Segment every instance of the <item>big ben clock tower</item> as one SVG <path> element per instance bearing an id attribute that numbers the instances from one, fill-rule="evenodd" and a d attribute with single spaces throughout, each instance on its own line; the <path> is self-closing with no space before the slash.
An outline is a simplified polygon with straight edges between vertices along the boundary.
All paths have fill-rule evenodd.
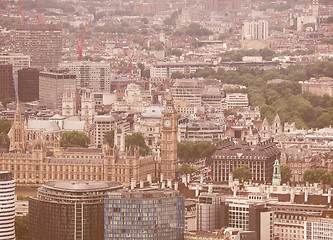
<path id="1" fill-rule="evenodd" d="M 177 124 L 178 116 L 176 110 L 175 110 L 173 101 L 171 96 L 165 96 L 166 103 L 165 108 L 162 113 L 161 124 L 161 135 L 162 139 L 161 144 L 161 160 L 160 171 L 163 175 L 163 179 L 168 180 L 168 179 L 172 180 L 176 178 L 177 164 L 177 143 L 178 145 L 177 136 L 177 132 L 178 128 Z"/>

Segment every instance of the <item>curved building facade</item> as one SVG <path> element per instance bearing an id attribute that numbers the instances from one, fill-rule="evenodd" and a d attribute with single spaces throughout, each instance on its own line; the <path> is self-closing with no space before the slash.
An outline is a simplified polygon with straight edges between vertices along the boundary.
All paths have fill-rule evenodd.
<path id="1" fill-rule="evenodd" d="M 90 181 L 64 181 L 60 182 L 48 182 L 38 189 L 38 196 L 29 198 L 29 240 L 70 240 L 74 239 L 87 240 L 100 240 L 104 239 L 104 200 L 112 192 L 123 188 L 123 184 L 116 182 Z"/>
<path id="2" fill-rule="evenodd" d="M 15 239 L 15 181 L 12 177 L 12 175 L 8 172 L 0 172 L 0 206 L 1 204 L 0 213 L 0 240 L 11 240 Z"/>

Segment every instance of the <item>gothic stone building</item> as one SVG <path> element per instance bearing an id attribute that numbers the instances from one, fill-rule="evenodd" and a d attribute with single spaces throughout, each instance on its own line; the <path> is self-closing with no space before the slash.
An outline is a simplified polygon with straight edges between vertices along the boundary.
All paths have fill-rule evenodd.
<path id="1" fill-rule="evenodd" d="M 271 182 L 273 175 L 273 168 L 275 160 L 281 155 L 273 140 L 268 140 L 257 145 L 249 145 L 246 143 L 235 143 L 231 141 L 223 142 L 218 148 L 212 157 L 212 180 L 216 182 L 223 182 L 229 180 L 229 175 L 234 169 L 239 167 L 248 166 L 252 173 L 252 180 L 256 182 Z"/>
<path id="2" fill-rule="evenodd" d="M 115 181 L 122 182 L 125 186 L 129 186 L 133 178 L 136 182 L 143 181 L 147 181 L 147 176 L 150 175 L 153 181 L 156 177 L 156 163 L 153 155 L 141 157 L 138 150 L 129 150 L 122 153 L 117 147 L 110 149 L 107 145 L 103 149 L 95 149 L 73 148 L 67 149 L 55 148 L 53 152 L 47 150 L 43 143 L 38 142 L 33 145 L 32 152 L 24 153 L 4 153 L 0 154 L 0 171 L 11 171 L 18 184 L 39 184 L 51 181 L 82 180 Z"/>
<path id="3" fill-rule="evenodd" d="M 59 147 L 59 143 L 54 145 L 54 148 L 48 148 L 45 141 L 40 138 L 29 141 L 25 137 L 26 135 L 20 112 L 18 107 L 15 115 L 15 119 L 11 131 L 10 146 L 9 153 L 0 153 L 0 171 L 10 171 L 18 184 L 39 184 L 51 181 L 82 180 L 116 181 L 120 182 L 126 186 L 130 186 L 132 182 L 148 181 L 157 179 L 160 173 L 164 176 L 164 180 L 175 179 L 175 174 L 177 170 L 177 115 L 174 109 L 172 101 L 167 101 L 167 110 L 162 115 L 161 121 L 163 125 L 161 146 L 162 152 L 161 161 L 156 161 L 157 156 L 153 154 L 145 156 L 140 156 L 139 149 L 133 149 L 129 150 L 124 148 L 124 135 L 121 142 L 117 140 L 117 134 L 115 134 L 115 147 L 111 148 L 105 143 L 101 149 L 70 148 L 66 149 Z"/>

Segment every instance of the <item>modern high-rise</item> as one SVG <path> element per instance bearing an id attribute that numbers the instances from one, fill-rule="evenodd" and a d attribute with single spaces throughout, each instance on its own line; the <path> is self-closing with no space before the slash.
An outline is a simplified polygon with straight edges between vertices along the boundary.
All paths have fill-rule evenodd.
<path id="1" fill-rule="evenodd" d="M 15 181 L 12 177 L 11 173 L 7 172 L 0 172 L 0 206 L 1 204 L 0 213 L 0 240 L 15 240 Z"/>
<path id="2" fill-rule="evenodd" d="M 117 239 L 156 240 L 154 239 L 165 240 L 176 240 L 183 239 L 184 234 L 185 216 L 185 200 L 183 196 L 180 196 L 178 191 L 172 190 L 152 190 L 146 191 L 135 190 L 128 192 L 112 192 L 105 201 L 104 218 L 105 240 Z"/>
<path id="3" fill-rule="evenodd" d="M 30 56 L 24 55 L 23 54 L 1 53 L 0 56 L 0 64 L 12 64 L 13 66 L 13 75 L 17 75 L 18 74 L 18 70 L 20 70 L 24 68 L 29 68 L 30 66 Z"/>
<path id="4" fill-rule="evenodd" d="M 25 24 L 23 25 L 18 25 L 16 29 L 16 42 L 15 46 L 17 52 L 22 53 L 31 57 L 31 66 L 42 70 L 47 69 L 53 69 L 57 68 L 62 56 L 62 29 L 61 25 L 47 24 Z"/>
<path id="5" fill-rule="evenodd" d="M 91 240 L 104 240 L 104 200 L 111 192 L 121 190 L 124 186 L 117 182 L 89 181 L 62 181 L 58 182 L 48 182 L 38 189 L 38 193 L 36 197 L 30 197 L 29 202 L 29 240 L 70 240 L 74 239 Z"/>
<path id="6" fill-rule="evenodd" d="M 23 102 L 25 102 L 34 101 L 39 99 L 39 72 L 37 69 L 33 68 L 23 68 L 25 69 L 18 70 L 18 92 L 19 100 Z"/>
<path id="7" fill-rule="evenodd" d="M 223 218 L 223 212 L 225 212 L 225 196 L 224 196 L 217 194 L 201 194 L 198 199 L 198 200 L 196 211 L 197 229 L 199 231 L 214 231 L 215 229 L 219 229 L 226 225 L 227 219 Z"/>
<path id="8" fill-rule="evenodd" d="M 77 88 L 80 89 L 91 90 L 95 91 L 110 92 L 111 83 L 110 74 L 110 64 L 105 62 L 99 62 L 81 61 L 79 62 L 65 62 L 59 64 L 59 69 L 64 70 L 68 70 L 72 74 L 76 75 L 77 84 Z"/>
<path id="9" fill-rule="evenodd" d="M 268 203 L 267 195 L 263 194 L 251 194 L 246 197 L 228 196 L 215 193 L 204 193 L 200 194 L 197 206 L 197 229 L 205 231 L 214 231 L 214 230 L 228 227 L 254 232 L 257 240 L 274 240 L 274 218 L 272 208 L 266 207 L 267 201 Z"/>
<path id="10" fill-rule="evenodd" d="M 76 77 L 75 75 L 58 71 L 59 72 L 40 72 L 39 77 L 39 99 L 41 103 L 45 104 L 47 108 L 62 110 L 62 102 L 63 94 L 66 93 L 75 95 L 76 89 Z"/>
<path id="11" fill-rule="evenodd" d="M 0 99 L 11 98 L 15 98 L 15 94 L 13 78 L 13 66 L 10 64 L 1 64 L 0 67 Z"/>
<path id="12" fill-rule="evenodd" d="M 245 40 L 267 40 L 268 38 L 268 21 L 264 20 L 256 20 L 254 21 L 244 21 L 242 31 L 242 39 Z"/>

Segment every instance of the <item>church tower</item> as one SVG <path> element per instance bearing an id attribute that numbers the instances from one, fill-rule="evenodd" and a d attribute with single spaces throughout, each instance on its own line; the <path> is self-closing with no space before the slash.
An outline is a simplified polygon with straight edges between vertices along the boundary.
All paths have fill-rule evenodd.
<path id="1" fill-rule="evenodd" d="M 177 143 L 178 145 L 177 134 L 178 127 L 177 124 L 178 116 L 174 106 L 174 104 L 171 96 L 166 96 L 166 103 L 165 108 L 162 113 L 161 124 L 161 138 L 162 136 L 161 145 L 161 160 L 160 171 L 163 175 L 163 179 L 168 180 L 168 179 L 172 180 L 176 178 L 177 164 Z"/>
<path id="2" fill-rule="evenodd" d="M 19 100 L 17 100 L 17 106 L 16 113 L 15 113 L 13 125 L 11 129 L 10 138 L 10 145 L 9 150 L 10 152 L 14 152 L 25 153 L 26 151 L 26 143 L 24 127 L 24 123 L 22 120 L 22 116 L 20 110 Z"/>
<path id="3" fill-rule="evenodd" d="M 62 116 L 67 117 L 71 117 L 75 115 L 76 115 L 76 98 L 75 94 L 71 93 L 64 93 L 62 100 Z"/>
<path id="4" fill-rule="evenodd" d="M 272 183 L 273 186 L 280 186 L 281 184 L 281 179 L 280 164 L 278 159 L 275 160 L 274 169 Z"/>
<path id="5" fill-rule="evenodd" d="M 89 92 L 85 92 L 87 93 L 83 93 L 81 100 L 81 120 L 86 122 L 86 126 L 90 126 L 93 124 L 95 113 L 95 103 L 93 95 Z"/>

